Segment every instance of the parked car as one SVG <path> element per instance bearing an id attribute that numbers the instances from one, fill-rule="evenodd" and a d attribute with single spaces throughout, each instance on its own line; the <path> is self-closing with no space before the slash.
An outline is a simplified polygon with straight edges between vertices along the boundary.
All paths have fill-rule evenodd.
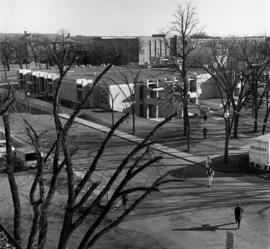
<path id="1" fill-rule="evenodd" d="M 15 153 L 16 158 L 23 166 L 34 167 L 36 166 L 37 162 L 37 153 L 33 148 L 27 147 L 19 147 L 21 148 L 16 148 Z"/>

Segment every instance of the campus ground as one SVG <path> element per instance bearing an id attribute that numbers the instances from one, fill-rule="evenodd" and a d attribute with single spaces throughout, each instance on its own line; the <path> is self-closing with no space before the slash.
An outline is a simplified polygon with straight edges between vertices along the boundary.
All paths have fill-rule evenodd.
<path id="1" fill-rule="evenodd" d="M 207 122 L 208 133 L 207 138 L 203 140 L 202 129 L 203 125 L 201 119 L 191 118 L 192 144 L 190 154 L 181 159 L 155 150 L 156 155 L 161 154 L 164 158 L 158 166 L 149 168 L 141 178 L 137 178 L 137 183 L 144 183 L 146 179 L 150 181 L 159 175 L 167 171 L 171 172 L 167 179 L 167 183 L 161 186 L 160 192 L 149 196 L 126 220 L 100 240 L 93 248 L 100 249 L 140 249 L 144 248 L 155 249 L 192 249 L 225 248 L 226 232 L 230 230 L 234 235 L 234 248 L 250 248 L 270 249 L 269 199 L 270 193 L 268 180 L 249 173 L 245 171 L 236 171 L 231 168 L 219 170 L 219 164 L 215 164 L 216 172 L 212 188 L 208 188 L 205 170 L 197 164 L 192 164 L 184 159 L 202 162 L 207 155 L 214 157 L 222 156 L 224 143 L 224 128 L 222 116 L 213 113 L 209 115 Z M 74 158 L 76 172 L 82 173 L 96 151 L 97 146 L 105 135 L 102 131 L 81 125 L 77 123 L 71 131 L 70 141 L 79 146 L 80 150 Z M 22 113 L 11 114 L 11 122 L 12 134 L 19 144 L 25 144 L 26 139 L 22 117 L 26 117 L 39 130 L 47 129 L 48 135 L 44 140 L 44 149 L 48 148 L 54 135 L 52 118 L 48 115 L 31 115 Z M 134 143 L 118 137 L 113 137 L 100 164 L 96 177 L 103 176 L 109 176 L 127 152 L 133 147 Z M 61 216 L 66 198 L 66 191 L 64 187 L 65 181 L 61 179 L 56 197 L 52 207 L 47 248 L 56 248 L 56 243 L 60 228 Z M 175 148 L 180 151 L 186 150 L 185 140 L 182 136 L 182 121 L 175 118 L 154 136 L 164 145 Z M 239 138 L 231 140 L 230 149 L 230 155 L 246 155 L 248 147 L 248 140 L 257 134 L 252 134 L 252 120 L 245 115 L 249 110 L 243 111 L 240 127 Z M 22 196 L 23 208 L 26 213 L 24 217 L 24 236 L 29 232 L 29 224 L 31 213 L 29 206 L 28 193 L 32 175 L 31 171 L 16 174 Z M 12 222 L 10 218 L 12 214 L 11 201 L 6 177 L 2 175 L 0 181 L 1 211 L 1 224 L 5 224 L 10 232 Z M 111 125 L 110 112 L 90 111 L 85 110 L 80 114 L 89 119 L 107 126 Z M 245 210 L 244 216 L 240 230 L 235 229 L 237 224 L 233 224 L 233 209 L 237 201 L 241 202 Z M 154 121 L 148 121 L 138 118 L 136 122 L 136 136 L 142 137 L 157 123 Z M 119 128 L 123 131 L 130 133 L 132 123 L 131 118 Z M 86 227 L 82 226 L 72 239 L 69 248 L 74 248 L 76 239 Z M 113 219 L 117 213 L 111 213 L 107 219 Z"/>

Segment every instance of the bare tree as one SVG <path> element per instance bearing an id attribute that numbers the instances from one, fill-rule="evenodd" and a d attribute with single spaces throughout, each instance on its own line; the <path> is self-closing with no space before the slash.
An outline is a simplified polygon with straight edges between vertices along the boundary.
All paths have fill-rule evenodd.
<path id="1" fill-rule="evenodd" d="M 46 68 L 48 69 L 48 65 L 51 59 L 51 55 L 48 49 L 49 45 L 50 47 L 50 42 L 47 38 L 43 37 L 41 37 L 38 35 L 34 35 L 29 38 L 29 42 L 28 42 L 32 57 L 37 67 L 38 65 L 40 69 L 42 65 L 42 63 L 45 63 L 46 64 Z"/>
<path id="2" fill-rule="evenodd" d="M 1 51 L 1 59 L 3 66 L 5 66 L 8 72 L 9 70 L 10 72 L 10 61 L 13 55 L 13 51 L 12 42 L 6 36 L 0 43 L 1 43 L 0 47 Z"/>
<path id="3" fill-rule="evenodd" d="M 119 88 L 123 95 L 124 95 L 125 99 L 124 101 L 128 103 L 128 107 L 129 108 L 126 108 L 131 110 L 132 118 L 132 134 L 135 134 L 136 112 L 136 91 L 139 91 L 138 85 L 140 81 L 140 74 L 141 74 L 140 70 L 136 69 L 131 65 L 132 66 L 128 66 L 126 71 L 119 71 L 119 81 L 114 79 L 111 79 Z M 121 87 L 121 84 L 125 84 L 124 85 L 128 90 L 128 92 L 124 91 L 123 87 Z"/>
<path id="4" fill-rule="evenodd" d="M 244 39 L 241 43 L 240 47 L 246 67 L 245 77 L 246 77 L 249 83 L 250 90 L 250 94 L 252 101 L 252 115 L 254 122 L 253 131 L 257 133 L 258 127 L 258 114 L 261 107 L 266 94 L 268 90 L 267 78 L 265 77 L 265 73 L 269 67 L 270 63 L 269 45 L 265 38 L 259 39 Z"/>
<path id="5" fill-rule="evenodd" d="M 269 89 L 270 91 L 269 86 L 270 83 L 269 78 L 269 72 L 267 68 L 265 75 L 266 93 L 265 92 L 266 105 L 266 109 L 264 118 L 263 122 L 262 133 L 264 135 L 266 128 L 269 115 L 270 111 L 269 100 Z"/>
<path id="6" fill-rule="evenodd" d="M 26 38 L 27 37 L 22 36 L 17 39 L 14 38 L 12 42 L 14 51 L 15 53 L 15 57 L 20 68 L 23 68 L 23 63 L 25 63 L 26 68 L 28 67 L 29 59 L 28 42 Z"/>
<path id="7" fill-rule="evenodd" d="M 147 136 L 128 153 L 109 179 L 105 183 L 98 194 L 94 194 L 94 191 L 101 186 L 99 181 L 91 181 L 92 177 L 96 170 L 100 159 L 101 159 L 108 143 L 112 137 L 115 131 L 128 116 L 128 113 L 115 123 L 103 141 L 96 154 L 79 183 L 75 185 L 73 162 L 72 157 L 76 152 L 76 148 L 72 149 L 69 144 L 68 139 L 70 129 L 73 125 L 78 114 L 92 93 L 94 88 L 106 73 L 112 66 L 112 64 L 108 65 L 95 79 L 92 86 L 86 94 L 81 102 L 78 103 L 66 122 L 60 119 L 59 110 L 59 102 L 61 87 L 65 76 L 77 58 L 76 54 L 72 49 L 72 44 L 66 41 L 64 35 L 61 41 L 56 42 L 49 48 L 53 56 L 59 71 L 59 77 L 54 91 L 53 114 L 56 137 L 49 150 L 45 155 L 42 149 L 42 136 L 46 133 L 35 131 L 30 122 L 25 119 L 26 131 L 37 154 L 37 162 L 36 173 L 30 190 L 29 197 L 33 212 L 33 217 L 30 232 L 28 237 L 27 248 L 34 248 L 37 243 L 37 248 L 42 249 L 45 247 L 48 232 L 49 216 L 49 208 L 53 200 L 57 187 L 57 182 L 60 172 L 64 172 L 66 176 L 68 194 L 64 211 L 63 212 L 63 222 L 57 248 L 62 249 L 66 248 L 71 235 L 77 230 L 91 213 L 93 209 L 98 206 L 102 207 L 100 212 L 89 225 L 78 244 L 78 248 L 89 248 L 93 246 L 99 238 L 111 229 L 118 225 L 147 195 L 154 191 L 158 191 L 158 187 L 161 181 L 165 176 L 159 177 L 149 185 L 130 187 L 130 182 L 138 175 L 151 165 L 159 161 L 162 157 L 158 156 L 150 159 L 146 156 L 150 146 L 156 142 L 150 140 L 159 128 L 175 116 L 175 114 L 168 117 L 162 122 L 157 125 Z M 104 226 L 104 221 L 116 201 L 124 195 L 132 196 L 132 201 L 125 211 L 121 212 L 114 220 Z M 44 188 L 44 166 L 48 161 L 48 157 L 52 157 L 52 173 L 48 188 Z M 101 206 L 102 200 L 111 192 L 111 196 L 105 204 Z M 14 203 L 14 208 L 20 211 L 21 209 L 19 204 Z M 16 183 L 14 183 L 13 193 L 16 193 Z M 14 173 L 9 169 L 8 173 L 14 177 Z M 11 154 L 9 145 L 8 151 L 9 155 Z M 8 162 L 13 160 L 9 157 Z M 83 208 L 82 212 L 78 211 Z"/>
<path id="8" fill-rule="evenodd" d="M 110 90 L 109 89 L 110 101 L 111 99 L 111 106 L 109 103 L 109 108 L 111 113 L 112 121 L 112 125 L 113 127 L 115 123 L 114 110 L 114 105 L 116 100 L 120 93 L 117 93 L 114 97 Z"/>
<path id="9" fill-rule="evenodd" d="M 173 32 L 176 36 L 176 45 L 174 49 L 165 39 L 167 45 L 174 54 L 169 58 L 170 62 L 168 63 L 172 64 L 175 71 L 180 77 L 176 88 L 179 94 L 181 102 L 183 106 L 184 132 L 184 134 L 187 138 L 187 150 L 190 151 L 190 125 L 188 112 L 189 98 L 189 72 L 192 67 L 192 65 L 189 61 L 191 54 L 195 49 L 197 45 L 197 39 L 192 39 L 196 34 L 201 33 L 199 30 L 199 22 L 197 18 L 196 10 L 190 3 L 186 2 L 186 3 L 178 5 L 176 12 L 174 16 L 174 20 L 171 24 L 169 32 Z"/>
<path id="10" fill-rule="evenodd" d="M 11 194 L 13 202 L 14 213 L 13 226 L 13 232 L 14 238 L 17 243 L 21 243 L 21 207 L 18 189 L 14 175 L 14 157 L 12 149 L 11 140 L 8 111 L 10 107 L 11 107 L 15 100 L 14 95 L 14 90 L 10 84 L 9 80 L 7 78 L 6 70 L 4 66 L 3 67 L 5 74 L 4 78 L 8 86 L 7 94 L 2 93 L 3 95 L 1 101 L 0 116 L 1 114 L 5 130 L 6 150 L 6 172 L 7 172 L 10 189 Z"/>
<path id="11" fill-rule="evenodd" d="M 211 49 L 212 63 L 203 67 L 206 72 L 212 76 L 216 83 L 223 108 L 224 114 L 223 113 L 225 128 L 225 134 L 224 161 L 226 163 L 230 162 L 228 156 L 229 143 L 231 132 L 235 115 L 239 118 L 239 113 L 242 107 L 245 95 L 244 94 L 246 90 L 247 82 L 246 80 L 242 79 L 241 69 L 242 65 L 241 57 L 237 51 L 239 48 L 234 38 L 227 40 L 223 40 L 213 41 L 211 45 L 210 44 Z M 235 100 L 235 92 L 239 84 L 241 85 L 239 95 L 237 100 Z M 229 113 L 232 107 L 233 113 L 233 117 Z"/>

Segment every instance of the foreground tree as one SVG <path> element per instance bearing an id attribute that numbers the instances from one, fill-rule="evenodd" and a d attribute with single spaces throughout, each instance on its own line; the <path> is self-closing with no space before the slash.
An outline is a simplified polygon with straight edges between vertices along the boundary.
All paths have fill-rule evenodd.
<path id="1" fill-rule="evenodd" d="M 101 236 L 116 226 L 149 194 L 154 191 L 158 191 L 158 187 L 165 176 L 162 176 L 156 179 L 149 185 L 134 185 L 133 179 L 144 171 L 145 169 L 159 161 L 162 158 L 158 156 L 149 159 L 147 156 L 150 146 L 156 142 L 150 140 L 159 128 L 175 116 L 175 114 L 170 116 L 158 125 L 138 144 L 128 153 L 109 179 L 101 185 L 101 181 L 92 181 L 92 177 L 97 169 L 100 160 L 108 143 L 119 126 L 128 116 L 127 114 L 117 121 L 106 136 L 82 178 L 77 184 L 74 180 L 74 169 L 72 157 L 76 152 L 77 148 L 71 147 L 68 139 L 70 130 L 73 125 L 78 114 L 86 102 L 93 92 L 94 88 L 106 73 L 112 66 L 112 64 L 108 65 L 95 79 L 92 86 L 83 98 L 81 102 L 77 104 L 73 112 L 68 117 L 65 123 L 61 118 L 59 112 L 59 99 L 64 77 L 77 59 L 76 53 L 73 51 L 71 42 L 65 42 L 65 35 L 61 41 L 56 42 L 49 48 L 59 71 L 59 77 L 54 91 L 53 112 L 53 117 L 56 137 L 46 155 L 42 148 L 42 138 L 45 131 L 36 131 L 31 124 L 25 119 L 26 130 L 32 144 L 35 149 L 37 156 L 37 164 L 36 171 L 29 195 L 30 202 L 33 212 L 33 216 L 32 223 L 28 238 L 27 248 L 37 248 L 41 249 L 45 248 L 47 239 L 49 220 L 49 208 L 52 203 L 55 194 L 57 190 L 57 183 L 60 173 L 65 175 L 67 180 L 66 188 L 68 192 L 65 207 L 63 214 L 63 221 L 58 244 L 59 249 L 67 248 L 68 242 L 71 236 L 84 222 L 91 214 L 94 208 L 100 207 L 100 213 L 96 216 L 92 216 L 92 221 L 84 232 L 82 239 L 78 243 L 78 248 L 82 249 L 92 247 Z M 126 195 L 132 200 L 126 209 L 108 223 L 104 224 L 105 219 L 116 202 L 125 195 Z M 48 161 L 49 156 L 52 158 L 52 173 L 48 187 L 44 188 L 44 168 Z M 19 205 L 14 202 L 14 208 L 21 210 Z M 17 188 L 13 188 L 13 195 Z M 130 181 L 134 187 L 130 187 Z M 96 193 L 98 186 L 100 191 Z M 105 197 L 110 195 L 107 201 Z M 9 174 L 14 175 L 11 170 Z"/>

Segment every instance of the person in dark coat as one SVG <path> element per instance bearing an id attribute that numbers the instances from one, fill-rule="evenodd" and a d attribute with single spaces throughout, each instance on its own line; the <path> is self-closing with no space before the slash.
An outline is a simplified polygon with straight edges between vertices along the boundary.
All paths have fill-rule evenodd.
<path id="1" fill-rule="evenodd" d="M 236 206 L 234 211 L 235 217 L 235 224 L 236 222 L 238 226 L 238 230 L 240 228 L 241 218 L 242 220 L 242 215 L 244 211 L 245 210 L 241 207 L 239 201 L 237 205 L 238 206 Z"/>
<path id="2" fill-rule="evenodd" d="M 203 117 L 204 123 L 206 123 L 208 117 L 207 116 L 205 112 Z"/>
<path id="3" fill-rule="evenodd" d="M 203 129 L 203 136 L 205 140 L 207 135 L 208 130 L 205 126 Z"/>

